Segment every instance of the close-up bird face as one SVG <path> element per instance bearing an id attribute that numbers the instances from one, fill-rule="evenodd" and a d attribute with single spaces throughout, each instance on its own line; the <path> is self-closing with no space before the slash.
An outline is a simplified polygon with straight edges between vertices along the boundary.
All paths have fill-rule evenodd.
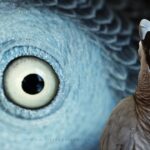
<path id="1" fill-rule="evenodd" d="M 36 150 L 94 150 L 98 150 L 100 138 L 104 127 L 108 118 L 114 107 L 118 103 L 122 97 L 132 94 L 135 90 L 139 68 L 139 64 L 137 52 L 139 39 L 137 35 L 137 22 L 145 16 L 150 17 L 148 3 L 146 0 L 137 0 L 136 4 L 127 0 L 107 0 L 43 0 L 0 0 L 0 150 Z M 138 11 L 142 9 L 145 11 Z"/>
<path id="2" fill-rule="evenodd" d="M 91 39 L 88 33 L 86 33 L 78 27 L 68 18 L 49 11 L 46 8 L 44 9 L 29 7 L 17 7 L 13 8 L 11 5 L 9 10 L 4 7 L 0 11 L 0 49 L 1 47 L 0 56 L 0 82 L 1 86 L 0 91 L 0 128 L 1 132 L 0 137 L 0 147 L 4 148 L 1 150 L 6 150 L 11 147 L 12 150 L 21 149 L 26 149 L 26 145 L 28 145 L 30 150 L 34 149 L 39 150 L 43 149 L 47 150 L 51 149 L 55 150 L 62 149 L 80 149 L 94 147 L 98 145 L 102 127 L 103 127 L 108 115 L 114 104 L 111 100 L 111 94 L 108 89 L 106 82 L 107 73 L 104 68 L 104 62 L 102 56 L 101 50 L 104 47 L 101 47 Z M 99 109 L 102 105 L 104 106 L 100 109 Z"/>

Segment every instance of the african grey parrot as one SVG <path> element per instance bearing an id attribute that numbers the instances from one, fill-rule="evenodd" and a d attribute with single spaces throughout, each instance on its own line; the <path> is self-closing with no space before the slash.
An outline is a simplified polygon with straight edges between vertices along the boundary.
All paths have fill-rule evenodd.
<path id="1" fill-rule="evenodd" d="M 150 81 L 149 60 L 149 54 L 150 26 L 150 22 L 146 20 L 143 19 L 140 24 L 140 29 L 141 41 L 139 44 L 139 53 L 141 65 L 140 70 L 138 81 L 138 84 L 135 92 L 133 96 L 129 96 L 123 99 L 117 106 L 113 111 L 110 117 L 103 134 L 101 138 L 101 150 L 149 150 L 150 148 L 150 107 L 149 96 L 150 96 L 149 92 L 150 88 Z"/>
<path id="2" fill-rule="evenodd" d="M 85 149 L 90 150 L 97 150 L 99 147 L 99 141 L 104 126 L 114 106 L 118 103 L 121 98 L 134 93 L 139 69 L 139 63 L 137 55 L 138 43 L 139 39 L 137 29 L 138 22 L 143 18 L 150 18 L 150 14 L 149 10 L 150 4 L 149 0 L 139 0 L 135 1 L 125 0 L 0 0 L 0 85 L 2 85 L 0 88 L 0 149 L 5 150 L 9 149 L 14 150 L 18 149 L 22 150 L 26 150 L 28 145 L 28 150 L 39 150 L 43 149 L 48 150 L 81 150 Z M 38 109 L 30 109 L 22 106 L 21 103 L 17 104 L 12 102 L 9 98 L 7 89 L 3 83 L 3 78 L 7 80 L 4 74 L 10 71 L 13 59 L 31 55 L 40 58 L 52 66 L 60 81 L 58 92 L 54 93 L 55 99 L 45 107 Z M 16 91 L 13 86 L 8 86 L 9 89 Z M 16 73 L 16 79 L 14 75 L 13 81 L 17 79 L 19 73 Z M 23 68 L 29 63 L 21 63 Z M 28 69 L 22 69 L 22 72 Z M 18 101 L 25 99 L 23 98 Z"/>

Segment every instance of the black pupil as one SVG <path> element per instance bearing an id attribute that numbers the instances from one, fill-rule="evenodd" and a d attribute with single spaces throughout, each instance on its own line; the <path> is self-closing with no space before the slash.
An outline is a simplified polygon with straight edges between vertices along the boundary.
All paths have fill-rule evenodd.
<path id="1" fill-rule="evenodd" d="M 44 87 L 44 83 L 43 79 L 40 75 L 36 74 L 30 74 L 28 75 L 23 79 L 22 83 L 22 87 L 25 92 L 29 94 L 33 94 L 31 95 L 35 94 L 40 93 Z"/>

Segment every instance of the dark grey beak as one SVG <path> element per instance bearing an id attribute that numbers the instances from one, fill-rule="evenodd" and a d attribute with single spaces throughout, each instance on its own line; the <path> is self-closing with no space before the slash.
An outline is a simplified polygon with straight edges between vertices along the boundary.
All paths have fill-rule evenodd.
<path id="1" fill-rule="evenodd" d="M 150 21 L 146 20 L 147 19 L 142 19 L 139 26 L 139 31 L 140 39 L 143 40 L 145 39 L 147 32 L 149 32 L 150 30 Z"/>

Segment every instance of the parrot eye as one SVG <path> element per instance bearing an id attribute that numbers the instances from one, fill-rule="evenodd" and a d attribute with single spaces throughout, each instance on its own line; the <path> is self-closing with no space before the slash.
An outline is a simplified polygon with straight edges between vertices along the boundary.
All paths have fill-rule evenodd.
<path id="1" fill-rule="evenodd" d="M 4 76 L 3 83 L 5 94 L 10 101 L 22 107 L 33 109 L 40 108 L 46 105 L 51 102 L 57 93 L 59 84 L 57 75 L 53 69 L 48 63 L 43 60 L 36 57 L 29 56 L 25 56 L 23 57 L 19 57 L 9 63 L 4 72 Z"/>

